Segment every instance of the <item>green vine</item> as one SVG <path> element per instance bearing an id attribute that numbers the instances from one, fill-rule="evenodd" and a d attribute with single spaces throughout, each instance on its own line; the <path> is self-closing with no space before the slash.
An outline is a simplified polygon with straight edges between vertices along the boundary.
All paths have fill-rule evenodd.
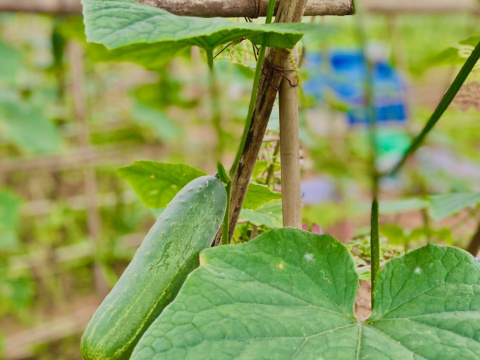
<path id="1" fill-rule="evenodd" d="M 401 159 L 387 175 L 393 175 L 397 173 L 406 162 L 406 161 L 421 145 L 429 133 L 440 119 L 453 100 L 460 89 L 471 72 L 475 67 L 480 58 L 480 42 L 479 42 L 468 58 L 457 76 L 447 91 L 432 115 L 419 135 L 415 137 Z"/>
<path id="2" fill-rule="evenodd" d="M 222 230 L 222 245 L 228 244 L 229 234 L 229 220 L 231 189 L 232 182 L 223 165 L 219 162 L 217 166 L 218 171 L 216 176 L 218 177 L 225 186 L 226 191 L 227 195 L 227 200 L 225 213 L 223 221 Z"/>
<path id="3" fill-rule="evenodd" d="M 259 50 L 254 79 L 247 117 L 240 145 L 237 152 L 234 162 L 230 170 L 230 175 L 232 175 L 236 172 L 246 141 L 248 133 L 251 123 L 253 114 L 255 107 L 256 97 L 258 92 L 258 88 L 265 58 L 266 50 L 266 46 L 261 46 Z M 276 0 L 269 0 L 266 19 L 265 23 L 269 25 L 272 21 L 275 8 L 275 4 Z"/>

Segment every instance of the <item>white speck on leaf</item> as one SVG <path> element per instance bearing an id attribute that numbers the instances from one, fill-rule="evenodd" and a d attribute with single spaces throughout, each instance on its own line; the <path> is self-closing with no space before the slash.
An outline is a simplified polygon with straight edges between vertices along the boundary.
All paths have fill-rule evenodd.
<path id="1" fill-rule="evenodd" d="M 282 270 L 284 269 L 284 263 L 281 263 L 277 266 Z"/>
<path id="2" fill-rule="evenodd" d="M 420 267 L 416 267 L 414 271 L 416 275 L 417 274 L 421 274 L 422 273 L 422 269 Z"/>
<path id="3" fill-rule="evenodd" d="M 308 253 L 304 255 L 304 258 L 308 261 L 313 261 L 314 259 L 314 255 L 310 253 Z"/>

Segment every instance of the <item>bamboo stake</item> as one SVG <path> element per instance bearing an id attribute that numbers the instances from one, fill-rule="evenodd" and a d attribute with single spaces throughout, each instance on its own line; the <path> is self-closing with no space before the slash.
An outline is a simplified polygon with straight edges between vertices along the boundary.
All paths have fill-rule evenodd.
<path id="1" fill-rule="evenodd" d="M 254 18 L 266 16 L 268 5 L 268 0 L 238 0 L 234 1 L 226 0 L 137 0 L 135 1 L 164 9 L 176 15 L 206 17 L 247 17 Z M 353 12 L 353 5 L 351 0 L 309 0 L 305 9 L 305 16 L 334 15 L 351 15 Z"/>
<path id="2" fill-rule="evenodd" d="M 299 152 L 300 148 L 299 133 L 297 75 L 295 69 L 285 73 L 279 89 L 280 132 L 281 175 L 282 187 L 282 203 L 283 227 L 294 227 L 302 230 L 300 172 L 300 157 Z M 297 61 L 296 48 L 292 53 L 293 61 Z"/>
<path id="3" fill-rule="evenodd" d="M 268 0 L 238 0 L 234 1 L 226 0 L 136 0 L 139 2 L 161 8 L 177 15 L 203 17 L 252 17 L 265 16 L 268 4 Z M 62 14 L 81 14 L 82 10 L 80 0 L 0 0 L 0 11 L 9 12 L 22 12 L 39 13 Z M 351 15 L 353 12 L 352 0 L 309 0 L 306 9 L 305 15 L 309 16 L 332 15 Z"/>
<path id="4" fill-rule="evenodd" d="M 267 53 L 257 93 L 255 107 L 251 120 L 245 144 L 240 157 L 238 165 L 233 176 L 231 199 L 230 204 L 229 230 L 230 238 L 233 234 L 242 208 L 243 203 L 264 136 L 267 128 L 268 122 L 282 78 L 283 71 L 278 69 L 284 69 L 288 66 L 290 51 L 283 49 L 278 49 L 270 48 Z M 301 21 L 307 0 L 294 0 L 290 1 L 284 0 L 280 1 L 276 23 L 288 23 Z"/>

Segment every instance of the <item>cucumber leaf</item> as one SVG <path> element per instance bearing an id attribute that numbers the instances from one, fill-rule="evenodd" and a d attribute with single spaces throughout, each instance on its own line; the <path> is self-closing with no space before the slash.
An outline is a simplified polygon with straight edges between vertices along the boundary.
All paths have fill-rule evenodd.
<path id="1" fill-rule="evenodd" d="M 283 226 L 282 221 L 282 205 L 281 200 L 272 200 L 260 206 L 254 210 L 246 208 L 242 209 L 241 214 L 241 218 L 245 219 L 249 222 L 257 226 L 265 225 L 270 228 L 278 228 Z M 248 198 L 248 192 L 247 195 Z"/>
<path id="2" fill-rule="evenodd" d="M 362 323 L 355 319 L 353 311 L 358 280 L 352 257 L 341 243 L 327 235 L 317 235 L 289 228 L 268 231 L 247 244 L 217 247 L 205 250 L 200 254 L 201 266 L 190 275 L 174 302 L 160 315 L 143 336 L 134 351 L 132 360 L 155 359 L 333 359 L 337 360 L 366 359 L 478 359 L 480 351 L 480 266 L 471 255 L 459 249 L 429 245 L 392 260 L 380 271 L 374 293 L 376 301 L 371 317 Z"/>
<path id="3" fill-rule="evenodd" d="M 268 186 L 253 183 L 249 183 L 248 191 L 242 208 L 255 210 L 262 205 L 270 201 L 275 200 L 281 199 L 281 193 L 272 191 Z"/>
<path id="4" fill-rule="evenodd" d="M 313 27 L 308 24 L 278 24 L 262 25 L 251 23 L 236 23 L 230 20 L 217 18 L 209 19 L 190 17 L 176 16 L 164 10 L 129 0 L 83 0 L 83 10 L 87 41 L 101 44 L 114 51 L 109 54 L 98 47 L 98 56 L 107 60 L 133 61 L 152 68 L 160 65 L 174 56 L 181 50 L 196 45 L 210 53 L 218 46 L 246 38 L 258 45 L 283 48 L 293 48 L 303 35 L 302 31 Z"/>
<path id="5" fill-rule="evenodd" d="M 172 164 L 147 161 L 137 161 L 132 165 L 119 169 L 120 176 L 124 179 L 128 181 L 142 201 L 147 206 L 153 209 L 164 209 L 179 191 L 192 180 L 205 175 L 203 171 L 187 165 L 181 164 Z M 270 227 L 277 227 L 281 226 L 281 205 L 279 202 L 261 209 L 259 209 L 262 205 L 277 199 L 281 199 L 281 194 L 276 192 L 271 191 L 268 187 L 257 184 L 250 184 L 248 190 L 244 203 L 244 208 L 249 209 L 258 209 L 259 215 L 251 215 L 256 223 L 264 219 Z M 273 217 L 269 212 L 275 212 Z M 278 210 L 280 218 L 278 219 Z"/>
<path id="6" fill-rule="evenodd" d="M 149 207 L 156 209 L 165 208 L 168 204 L 182 188 L 195 179 L 206 174 L 202 171 L 184 164 L 171 164 L 148 161 L 139 161 L 130 166 L 119 169 L 120 176 L 129 182 L 142 201 Z"/>

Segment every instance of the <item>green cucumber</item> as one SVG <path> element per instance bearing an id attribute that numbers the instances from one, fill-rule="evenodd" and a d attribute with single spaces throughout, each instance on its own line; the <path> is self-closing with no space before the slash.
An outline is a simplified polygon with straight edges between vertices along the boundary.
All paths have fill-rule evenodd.
<path id="1" fill-rule="evenodd" d="M 177 294 L 189 273 L 199 266 L 199 252 L 210 246 L 222 222 L 226 207 L 226 191 L 220 180 L 211 176 L 204 176 L 194 180 L 182 189 L 170 203 L 154 225 L 137 251 L 133 259 L 115 286 L 100 306 L 94 315 L 82 338 L 81 347 L 84 360 L 107 360 L 128 359 L 140 338 L 150 325 Z"/>

